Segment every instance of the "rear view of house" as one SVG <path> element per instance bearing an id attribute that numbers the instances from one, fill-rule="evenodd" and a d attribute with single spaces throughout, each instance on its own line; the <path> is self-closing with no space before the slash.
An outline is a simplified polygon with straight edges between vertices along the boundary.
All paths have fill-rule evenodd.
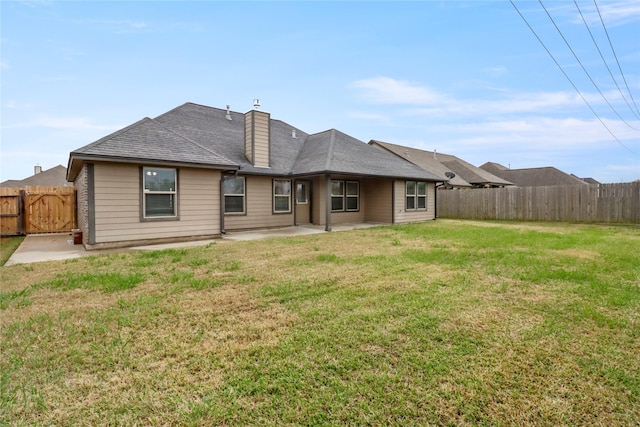
<path id="1" fill-rule="evenodd" d="M 89 249 L 217 237 L 228 231 L 280 227 L 309 224 L 322 225 L 329 232 L 333 224 L 367 222 L 393 224 L 435 219 L 435 185 L 446 178 L 333 129 L 311 135 L 256 109 L 244 113 L 187 103 L 153 119 L 146 118 L 70 153 L 67 178 L 77 187 L 78 222 L 83 234 L 83 243 Z"/>

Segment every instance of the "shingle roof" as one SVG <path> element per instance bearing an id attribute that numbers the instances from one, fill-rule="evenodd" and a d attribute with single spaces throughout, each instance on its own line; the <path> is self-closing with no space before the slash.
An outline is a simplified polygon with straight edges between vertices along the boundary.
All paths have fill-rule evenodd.
<path id="1" fill-rule="evenodd" d="M 429 170 L 443 177 L 443 180 L 448 180 L 452 186 L 459 187 L 471 187 L 474 185 L 511 185 L 512 183 L 499 177 L 485 171 L 457 157 L 452 155 L 413 148 L 376 140 L 372 140 L 369 144 L 376 145 L 390 151 L 398 156 L 406 159 L 427 170 Z M 454 178 L 448 179 L 444 176 L 446 172 L 452 172 L 456 174 Z"/>
<path id="2" fill-rule="evenodd" d="M 521 169 L 509 169 L 500 164 L 492 162 L 488 162 L 480 166 L 482 169 L 509 180 L 519 187 L 536 186 L 573 185 L 588 184 L 579 178 L 565 173 L 554 167 L 527 168 Z"/>
<path id="3" fill-rule="evenodd" d="M 72 155 L 92 157 L 100 157 L 118 159 L 130 159 L 151 161 L 156 160 L 167 162 L 188 163 L 206 165 L 235 166 L 235 163 L 184 136 L 162 126 L 160 122 L 145 118 L 133 124 L 71 153 Z"/>
<path id="4" fill-rule="evenodd" d="M 22 180 L 7 180 L 1 183 L 1 187 L 14 187 L 16 188 L 28 186 L 69 186 L 73 185 L 66 180 L 66 174 L 67 170 L 63 165 L 59 165 L 43 171 Z"/>
<path id="5" fill-rule="evenodd" d="M 95 142 L 72 152 L 70 156 L 70 165 L 77 159 L 100 158 L 113 161 L 136 161 L 163 162 L 235 169 L 240 169 L 243 174 L 294 175 L 317 173 L 338 173 L 393 177 L 438 181 L 443 179 L 412 164 L 381 151 L 334 129 L 311 135 L 280 120 L 270 119 L 270 168 L 253 167 L 244 154 L 244 114 L 229 111 L 230 121 L 226 110 L 190 103 L 186 103 L 163 114 L 154 119 L 146 118 Z M 71 180 L 78 172 L 77 168 L 69 172 Z"/>
<path id="6" fill-rule="evenodd" d="M 409 162 L 387 153 L 335 129 L 332 129 L 309 136 L 301 151 L 293 171 L 294 174 L 313 173 L 338 173 L 371 176 L 381 176 L 393 178 L 407 178 L 431 181 L 442 181 L 443 178 L 427 171 Z"/>

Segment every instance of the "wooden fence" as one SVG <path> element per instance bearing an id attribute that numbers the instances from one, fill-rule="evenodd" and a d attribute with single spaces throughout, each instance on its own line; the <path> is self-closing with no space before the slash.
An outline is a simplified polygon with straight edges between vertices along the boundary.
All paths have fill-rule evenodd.
<path id="1" fill-rule="evenodd" d="M 437 192 L 437 216 L 444 218 L 517 220 L 538 221 L 579 222 L 622 223 L 640 224 L 640 180 L 631 183 L 566 186 L 532 187 L 511 187 L 488 189 L 441 190 Z"/>
<path id="2" fill-rule="evenodd" d="M 1 207 L 0 218 L 0 228 L 2 236 L 44 233 L 56 233 L 69 232 L 75 228 L 76 218 L 76 193 L 74 187 L 55 187 L 31 186 L 23 188 L 0 188 L 0 203 Z"/>

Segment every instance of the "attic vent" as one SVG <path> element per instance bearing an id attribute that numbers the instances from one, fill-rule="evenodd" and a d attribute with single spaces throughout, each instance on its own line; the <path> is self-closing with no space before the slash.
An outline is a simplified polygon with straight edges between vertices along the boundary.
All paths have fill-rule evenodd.
<path id="1" fill-rule="evenodd" d="M 291 134 L 292 138 L 296 139 L 297 138 L 295 129 L 291 131 Z"/>
<path id="2" fill-rule="evenodd" d="M 434 159 L 437 159 L 437 155 L 436 150 L 435 148 L 433 153 Z"/>
<path id="3" fill-rule="evenodd" d="M 225 118 L 228 120 L 232 120 L 232 118 L 230 114 L 230 105 L 226 105 L 227 110 L 226 113 Z"/>

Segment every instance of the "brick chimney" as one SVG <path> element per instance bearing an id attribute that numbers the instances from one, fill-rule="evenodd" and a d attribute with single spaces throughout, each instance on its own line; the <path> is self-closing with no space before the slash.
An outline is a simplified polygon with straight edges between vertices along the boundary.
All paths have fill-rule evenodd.
<path id="1" fill-rule="evenodd" d="M 245 154 L 248 160 L 256 167 L 270 167 L 270 114 L 255 109 L 245 113 Z"/>

